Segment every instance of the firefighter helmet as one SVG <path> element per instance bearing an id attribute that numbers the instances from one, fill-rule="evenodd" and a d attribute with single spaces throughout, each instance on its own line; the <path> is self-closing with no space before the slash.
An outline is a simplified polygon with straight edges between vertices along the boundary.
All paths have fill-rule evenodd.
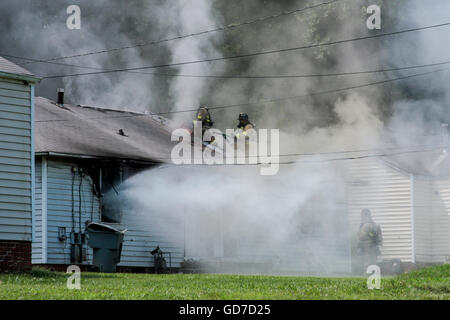
<path id="1" fill-rule="evenodd" d="M 365 208 L 361 210 L 361 212 L 362 216 L 369 217 L 371 217 L 371 211 L 369 209 Z"/>
<path id="2" fill-rule="evenodd" d="M 240 120 L 238 121 L 247 120 L 248 122 L 249 116 L 248 118 L 248 114 L 244 113 L 240 113 L 239 116 L 238 120 Z"/>

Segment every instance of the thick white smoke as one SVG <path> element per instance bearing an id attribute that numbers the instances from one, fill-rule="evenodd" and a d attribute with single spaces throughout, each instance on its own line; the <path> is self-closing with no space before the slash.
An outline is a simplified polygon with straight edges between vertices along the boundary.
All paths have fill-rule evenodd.
<path id="1" fill-rule="evenodd" d="M 286 272 L 291 273 L 333 273 L 344 272 L 342 265 L 349 261 L 347 248 L 349 239 L 345 237 L 347 222 L 343 206 L 344 192 L 345 188 L 337 166 L 314 164 L 306 164 L 294 166 L 283 166 L 277 176 L 261 176 L 257 167 L 162 167 L 139 174 L 131 178 L 121 186 L 119 203 L 126 214 L 138 216 L 145 221 L 152 221 L 151 228 L 153 232 L 162 229 L 170 231 L 163 236 L 164 241 L 177 243 L 181 248 L 185 248 L 186 257 L 202 261 L 207 265 L 219 257 L 224 262 L 219 268 L 209 269 L 221 272 L 230 272 L 234 270 L 226 262 L 243 264 L 233 271 L 256 273 L 267 272 L 272 273 Z M 178 230 L 167 228 L 171 221 L 179 221 Z M 158 222 L 154 217 L 163 217 Z M 185 239 L 179 236 L 186 232 Z M 336 243 L 339 238 L 343 243 Z"/>
<path id="2" fill-rule="evenodd" d="M 121 194 L 124 213 L 136 213 L 144 220 L 152 220 L 154 216 L 171 217 L 175 220 L 197 222 L 190 226 L 189 233 L 199 237 L 188 240 L 188 256 L 194 257 L 230 255 L 220 251 L 236 242 L 253 243 L 258 253 L 235 252 L 234 257 L 279 256 L 282 265 L 286 250 L 299 259 L 297 266 L 306 272 L 323 267 L 323 273 L 338 271 L 330 267 L 339 263 L 346 254 L 329 245 L 338 233 L 346 234 L 346 211 L 342 209 L 345 170 L 333 164 L 285 165 L 275 177 L 260 177 L 259 169 L 250 166 L 223 168 L 212 167 L 196 168 L 187 167 L 156 169 L 137 175 L 125 183 Z M 399 82 L 352 91 L 236 108 L 212 110 L 212 115 L 219 129 L 235 128 L 237 115 L 242 111 L 248 112 L 258 128 L 281 129 L 280 154 L 400 147 L 434 143 L 435 139 L 427 136 L 439 133 L 440 122 L 449 122 L 449 74 L 444 72 Z M 85 2 L 90 8 L 80 33 L 64 30 L 65 19 L 49 19 L 50 14 L 44 14 L 45 18 L 27 10 L 17 10 L 10 35 L 20 35 L 20 41 L 9 40 L 23 50 L 31 48 L 41 58 L 110 48 L 208 30 L 227 23 L 249 20 L 256 17 L 310 5 L 309 1 L 267 1 L 245 1 L 246 11 L 235 13 L 241 2 L 196 0 L 184 1 L 168 0 L 143 4 L 138 1 L 107 1 Z M 135 111 L 161 111 L 192 109 L 201 104 L 220 105 L 251 103 L 261 100 L 296 96 L 347 87 L 423 71 L 415 70 L 343 77 L 325 77 L 290 79 L 219 79 L 155 77 L 126 73 L 90 77 L 68 78 L 63 80 L 69 100 L 78 103 L 117 107 L 122 106 Z M 332 5 L 260 24 L 249 25 L 225 33 L 217 32 L 161 44 L 125 50 L 118 53 L 64 61 L 101 68 L 128 67 L 198 60 L 213 57 L 285 48 L 370 34 L 366 27 L 364 4 L 344 1 Z M 146 71 L 181 74 L 219 74 L 276 75 L 313 74 L 356 71 L 425 64 L 448 60 L 450 49 L 447 41 L 448 27 L 381 39 L 361 41 L 311 50 L 303 50 L 219 63 L 203 63 Z M 382 6 L 384 32 L 448 22 L 449 3 L 445 0 L 392 2 L 373 0 Z M 59 66 L 37 65 L 35 70 L 48 74 L 62 73 Z M 193 114 L 181 113 L 173 117 L 178 126 L 190 121 Z M 65 6 L 53 13 L 65 17 Z M 155 222 L 157 227 L 165 227 L 163 219 Z M 32 28 L 47 20 L 44 28 Z M 20 31 L 18 26 L 25 26 L 27 32 Z M 296 242 L 297 248 L 287 247 Z M 127 18 L 136 15 L 136 21 Z M 238 252 L 244 247 L 235 246 Z"/>

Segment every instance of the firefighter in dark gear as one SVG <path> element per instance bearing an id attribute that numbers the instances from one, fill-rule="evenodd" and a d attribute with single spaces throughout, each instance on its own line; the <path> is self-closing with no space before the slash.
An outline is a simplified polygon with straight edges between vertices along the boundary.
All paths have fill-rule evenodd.
<path id="1" fill-rule="evenodd" d="M 361 212 L 361 222 L 359 228 L 358 235 L 358 239 L 357 252 L 361 259 L 361 262 L 365 272 L 368 266 L 375 264 L 380 253 L 380 248 L 382 245 L 382 236 L 381 227 L 373 221 L 370 209 L 363 209 Z"/>
<path id="2" fill-rule="evenodd" d="M 242 136 L 247 137 L 248 133 L 248 130 L 253 129 L 254 129 L 254 126 L 249 120 L 248 114 L 244 113 L 240 113 L 238 119 L 239 122 L 237 126 L 238 129 L 235 135 L 236 138 L 240 138 L 242 134 Z"/>
<path id="3" fill-rule="evenodd" d="M 202 126 L 202 138 L 207 130 L 212 128 L 212 127 L 214 123 L 212 120 L 211 116 L 207 107 L 200 107 L 197 112 L 197 116 L 196 117 L 193 121 L 193 125 L 194 125 L 196 121 L 201 122 Z M 212 141 L 209 142 L 213 142 L 214 138 Z"/>
<path id="4" fill-rule="evenodd" d="M 203 131 L 203 132 L 211 128 L 213 125 L 214 124 L 211 118 L 209 111 L 207 107 L 200 107 L 197 112 L 197 116 L 195 120 L 194 118 L 194 121 L 199 121 L 202 123 Z"/>

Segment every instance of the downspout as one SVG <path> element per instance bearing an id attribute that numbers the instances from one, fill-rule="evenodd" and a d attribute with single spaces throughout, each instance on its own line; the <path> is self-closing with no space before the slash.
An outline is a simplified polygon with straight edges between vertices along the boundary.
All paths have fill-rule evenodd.
<path id="1" fill-rule="evenodd" d="M 42 194 L 41 198 L 42 206 L 41 210 L 42 214 L 42 262 L 43 264 L 47 263 L 48 259 L 47 260 L 48 236 L 47 232 L 48 227 L 47 210 L 47 201 L 48 197 L 47 186 L 47 158 L 43 156 L 42 161 Z"/>
<path id="2" fill-rule="evenodd" d="M 412 251 L 411 256 L 412 254 L 411 260 L 413 264 L 416 262 L 416 253 L 415 232 L 415 190 L 414 175 L 410 173 L 411 196 L 411 227 L 412 231 L 411 235 L 412 247 Z"/>

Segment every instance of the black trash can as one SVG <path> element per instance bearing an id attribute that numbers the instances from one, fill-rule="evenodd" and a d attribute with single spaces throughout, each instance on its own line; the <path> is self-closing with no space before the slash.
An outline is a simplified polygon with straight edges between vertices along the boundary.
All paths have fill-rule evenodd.
<path id="1" fill-rule="evenodd" d="M 124 235 L 127 230 L 121 231 L 119 230 L 107 225 L 99 223 L 91 223 L 87 226 L 88 240 L 89 246 L 93 248 L 93 266 L 98 272 L 111 273 L 116 271 L 116 267 L 120 260 Z"/>

